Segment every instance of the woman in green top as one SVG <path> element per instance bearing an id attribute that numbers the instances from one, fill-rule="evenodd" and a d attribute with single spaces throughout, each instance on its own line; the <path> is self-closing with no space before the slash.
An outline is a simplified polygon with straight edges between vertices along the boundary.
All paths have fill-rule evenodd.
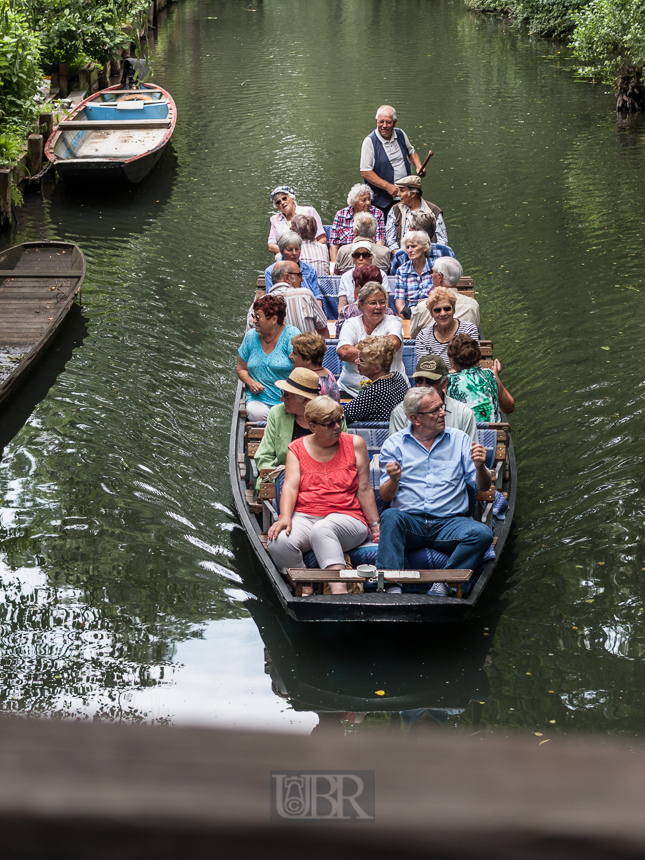
<path id="1" fill-rule="evenodd" d="M 515 406 L 514 399 L 506 389 L 500 379 L 501 367 L 499 360 L 495 359 L 492 369 L 479 367 L 481 353 L 478 342 L 466 334 L 459 334 L 452 339 L 448 347 L 448 355 L 455 372 L 448 376 L 447 396 L 464 403 L 472 409 L 478 422 L 496 423 L 502 420 L 501 412 L 508 414 L 513 413 Z"/>
<path id="2" fill-rule="evenodd" d="M 275 384 L 282 392 L 282 403 L 270 408 L 264 435 L 255 456 L 255 463 L 258 471 L 285 465 L 289 443 L 302 436 L 310 434 L 309 426 L 304 417 L 304 409 L 308 402 L 318 396 L 319 379 L 317 374 L 309 368 L 295 367 L 286 380 L 278 380 Z"/>

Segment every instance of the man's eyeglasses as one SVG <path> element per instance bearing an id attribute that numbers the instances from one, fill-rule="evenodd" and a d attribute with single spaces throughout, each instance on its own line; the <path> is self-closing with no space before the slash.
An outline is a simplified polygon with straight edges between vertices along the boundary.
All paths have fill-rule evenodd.
<path id="1" fill-rule="evenodd" d="M 445 413 L 445 409 L 443 405 L 432 410 L 426 411 L 419 411 L 413 414 L 420 415 L 426 414 L 435 417 L 442 411 Z"/>
<path id="2" fill-rule="evenodd" d="M 312 422 L 318 424 L 318 426 L 322 427 L 329 430 L 337 426 L 342 426 L 343 417 L 342 417 L 329 422 Z"/>
<path id="3" fill-rule="evenodd" d="M 367 252 L 363 253 L 361 252 L 357 252 L 359 253 L 352 254 L 352 258 L 355 259 L 368 259 L 372 257 L 372 256 L 371 252 Z"/>
<path id="4" fill-rule="evenodd" d="M 287 275 L 298 277 L 302 279 L 303 278 L 303 274 L 300 272 L 288 272 Z"/>
<path id="5" fill-rule="evenodd" d="M 453 310 L 452 306 L 448 306 L 440 307 L 435 306 L 432 310 L 433 313 L 443 312 L 447 313 Z"/>

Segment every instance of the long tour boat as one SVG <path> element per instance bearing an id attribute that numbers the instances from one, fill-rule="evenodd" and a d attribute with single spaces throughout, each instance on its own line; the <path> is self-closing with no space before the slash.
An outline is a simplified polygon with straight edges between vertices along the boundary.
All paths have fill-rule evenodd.
<path id="1" fill-rule="evenodd" d="M 490 491 L 473 493 L 471 515 L 491 527 L 491 545 L 478 570 L 445 570 L 446 555 L 430 549 L 407 554 L 404 571 L 371 571 L 367 578 L 356 569 L 360 566 L 375 565 L 377 546 L 369 541 L 346 554 L 347 571 L 319 570 L 313 552 L 305 553 L 306 569 L 279 570 L 267 550 L 267 531 L 279 515 L 280 475 L 258 473 L 254 457 L 263 435 L 265 422 L 252 422 L 247 419 L 243 384 L 238 382 L 230 436 L 229 465 L 232 490 L 239 517 L 252 549 L 284 610 L 295 620 L 314 622 L 364 621 L 460 623 L 472 616 L 494 574 L 510 532 L 515 505 L 517 483 L 515 459 L 509 424 L 505 421 L 495 424 L 478 424 L 479 441 L 487 451 L 486 464 L 494 476 Z M 348 432 L 360 434 L 365 440 L 371 457 L 370 479 L 377 498 L 381 471 L 377 464 L 380 448 L 388 437 L 388 422 L 366 422 L 348 425 Z M 324 309 L 330 321 L 337 319 L 340 276 L 319 277 Z M 388 593 L 387 588 L 394 584 L 431 585 L 436 582 L 446 583 L 451 592 L 446 596 L 422 593 Z M 329 338 L 323 363 L 338 379 L 342 364 L 336 353 L 337 340 Z M 415 340 L 405 339 L 402 349 L 404 366 L 410 379 L 415 369 Z M 493 343 L 481 339 L 482 367 L 491 367 L 493 362 Z M 348 583 L 348 594 L 324 593 L 326 583 L 340 580 Z M 474 298 L 473 278 L 463 276 L 457 288 Z M 301 597 L 302 584 L 319 583 L 317 594 Z M 258 295 L 264 294 L 264 277 L 257 280 Z M 404 320 L 404 337 L 410 331 Z"/>

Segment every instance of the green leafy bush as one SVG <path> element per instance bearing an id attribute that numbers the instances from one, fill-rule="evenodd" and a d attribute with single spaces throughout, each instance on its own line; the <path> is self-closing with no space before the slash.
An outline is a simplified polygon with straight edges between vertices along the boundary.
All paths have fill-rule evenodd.
<path id="1" fill-rule="evenodd" d="M 645 109 L 645 92 L 642 81 L 643 68 L 645 64 L 645 7 L 642 0 L 592 0 L 591 4 L 574 16 L 576 25 L 572 41 L 574 55 L 584 63 L 581 71 L 591 75 L 606 83 L 616 83 L 617 109 L 636 110 Z"/>
<path id="2" fill-rule="evenodd" d="M 575 25 L 575 13 L 589 3 L 591 0 L 466 0 L 469 6 L 479 11 L 490 12 L 506 15 L 512 19 L 517 26 L 525 25 L 531 34 L 550 37 L 562 37 L 571 33 Z"/>
<path id="3" fill-rule="evenodd" d="M 35 98 L 42 80 L 42 73 L 39 66 L 40 56 L 40 41 L 38 35 L 31 31 L 24 15 L 10 7 L 9 0 L 0 0 L 0 130 L 4 135 L 11 134 L 10 129 L 27 129 L 35 114 L 36 106 Z"/>
<path id="4" fill-rule="evenodd" d="M 102 64 L 116 57 L 129 43 L 130 37 L 124 33 L 123 27 L 139 17 L 148 8 L 149 0 L 50 0 L 24 0 L 33 28 L 39 30 L 42 42 L 45 63 L 67 62 L 71 69 L 79 68 L 91 61 Z"/>

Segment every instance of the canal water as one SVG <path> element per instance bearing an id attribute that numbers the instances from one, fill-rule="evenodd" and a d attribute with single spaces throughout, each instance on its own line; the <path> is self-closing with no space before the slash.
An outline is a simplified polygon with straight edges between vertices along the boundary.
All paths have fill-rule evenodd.
<path id="1" fill-rule="evenodd" d="M 643 489 L 645 374 L 641 365 L 645 286 L 641 249 L 645 148 L 643 125 L 616 122 L 611 93 L 575 79 L 565 47 L 505 31 L 504 24 L 472 14 L 461 2 L 354 0 L 304 4 L 295 0 L 186 0 L 173 6 L 155 41 L 154 80 L 173 93 L 180 117 L 167 158 L 151 178 L 136 191 L 76 196 L 51 182 L 28 196 L 9 244 L 43 237 L 78 241 L 89 261 L 82 305 L 48 359 L 0 422 L 6 445 L 0 466 L 1 666 L 0 708 L 6 712 L 70 717 L 257 727 L 303 732 L 325 722 L 343 732 L 381 731 L 524 732 L 539 742 L 581 730 L 638 736 L 645 728 Z M 330 223 L 358 175 L 359 147 L 380 103 L 391 103 L 421 156 L 434 149 L 424 194 L 444 209 L 450 243 L 479 292 L 484 326 L 518 406 L 512 420 L 520 485 L 512 539 L 480 617 L 459 631 L 383 625 L 317 629 L 288 623 L 272 601 L 237 523 L 229 486 L 227 454 L 237 352 L 256 276 L 268 263 L 269 189 L 287 182 Z"/>

